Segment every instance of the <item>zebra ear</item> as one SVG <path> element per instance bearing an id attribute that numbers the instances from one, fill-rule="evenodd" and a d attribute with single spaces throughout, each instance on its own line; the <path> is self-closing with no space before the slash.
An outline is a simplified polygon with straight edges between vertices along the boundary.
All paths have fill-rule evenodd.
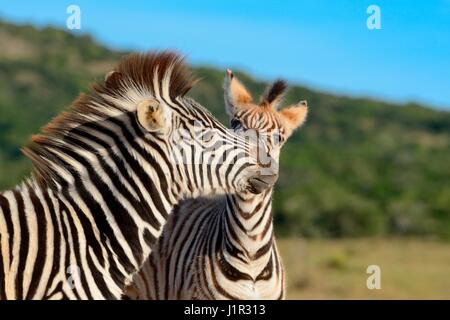
<path id="1" fill-rule="evenodd" d="M 152 132 L 159 131 L 164 129 L 165 123 L 165 116 L 161 104 L 157 100 L 151 99 L 147 99 L 137 104 L 137 118 L 140 125 L 148 131 Z"/>
<path id="2" fill-rule="evenodd" d="M 253 100 L 251 96 L 248 92 L 246 88 L 238 81 L 231 70 L 227 68 L 227 73 L 225 77 L 224 86 L 224 92 L 225 106 L 227 114 L 231 117 L 233 117 L 235 113 L 236 109 L 247 106 L 253 102 Z"/>
<path id="3" fill-rule="evenodd" d="M 301 101 L 295 105 L 285 108 L 278 112 L 283 122 L 283 126 L 286 134 L 286 138 L 292 134 L 294 130 L 301 126 L 305 121 L 307 116 L 308 110 L 307 101 Z"/>

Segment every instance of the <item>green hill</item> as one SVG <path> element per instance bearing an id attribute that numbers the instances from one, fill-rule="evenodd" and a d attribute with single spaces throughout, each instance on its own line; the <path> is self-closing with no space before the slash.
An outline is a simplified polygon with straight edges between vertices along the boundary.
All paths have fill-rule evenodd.
<path id="1" fill-rule="evenodd" d="M 305 98 L 311 107 L 310 116 L 305 126 L 292 138 L 283 151 L 281 163 L 281 175 L 275 195 L 275 218 L 279 234 L 300 235 L 315 237 L 365 236 L 382 234 L 435 235 L 450 239 L 450 113 L 431 109 L 416 104 L 398 105 L 374 100 L 332 95 L 293 85 L 287 97 L 287 104 Z M 20 147 L 52 117 L 68 106 L 80 91 L 85 91 L 89 83 L 104 76 L 124 53 L 111 50 L 97 43 L 90 36 L 78 36 L 53 28 L 37 29 L 31 26 L 18 26 L 0 22 L 0 122 L 0 189 L 12 187 L 30 172 L 30 163 L 21 155 Z M 190 94 L 226 123 L 222 98 L 222 82 L 225 71 L 204 67 L 195 67 L 196 74 L 203 79 Z M 255 94 L 260 94 L 266 84 L 238 71 L 238 75 Z"/>

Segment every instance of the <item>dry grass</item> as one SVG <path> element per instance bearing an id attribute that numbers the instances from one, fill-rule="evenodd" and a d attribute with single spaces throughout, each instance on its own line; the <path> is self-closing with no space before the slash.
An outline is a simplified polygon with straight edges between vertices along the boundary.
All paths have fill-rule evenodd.
<path id="1" fill-rule="evenodd" d="M 288 299 L 450 299 L 450 243 L 445 243 L 427 240 L 413 239 L 370 239 L 322 240 L 282 239 L 278 241 L 288 277 L 287 288 Z M 369 290 L 366 286 L 367 275 L 366 267 L 373 264 L 381 267 L 381 290 Z"/>

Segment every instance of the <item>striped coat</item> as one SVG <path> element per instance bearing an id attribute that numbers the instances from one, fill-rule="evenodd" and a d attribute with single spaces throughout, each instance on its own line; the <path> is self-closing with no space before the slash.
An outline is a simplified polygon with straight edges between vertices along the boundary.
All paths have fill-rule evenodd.
<path id="1" fill-rule="evenodd" d="M 172 210 L 183 198 L 246 190 L 256 193 L 263 191 L 261 172 L 253 148 L 243 139 L 229 131 L 214 119 L 211 114 L 193 100 L 184 96 L 193 83 L 188 70 L 176 54 L 164 52 L 132 55 L 126 58 L 101 82 L 94 84 L 91 92 L 80 96 L 69 111 L 56 118 L 33 141 L 24 151 L 33 162 L 36 171 L 32 177 L 12 190 L 0 193 L 0 299 L 112 299 L 121 298 L 125 287 L 153 249 Z M 211 162 L 216 154 L 224 155 L 221 162 Z M 190 161 L 195 157 L 201 156 L 202 161 Z"/>
<path id="2" fill-rule="evenodd" d="M 274 236 L 272 210 L 272 188 L 256 195 L 245 191 L 232 195 L 221 196 L 215 199 L 205 198 L 183 201 L 175 210 L 164 230 L 163 234 L 149 259 L 133 279 L 133 283 L 127 290 L 127 297 L 134 299 L 281 299 L 285 297 L 283 264 L 279 255 Z M 259 105 L 253 103 L 250 95 L 240 82 L 229 71 L 225 81 L 225 101 L 233 129 L 242 135 L 248 135 L 251 130 L 256 134 L 252 135 L 259 143 L 260 155 L 268 154 L 277 161 L 281 147 L 294 130 L 304 122 L 307 112 L 306 102 L 278 111 L 277 107 L 285 90 L 285 82 L 277 81 L 268 89 Z"/>

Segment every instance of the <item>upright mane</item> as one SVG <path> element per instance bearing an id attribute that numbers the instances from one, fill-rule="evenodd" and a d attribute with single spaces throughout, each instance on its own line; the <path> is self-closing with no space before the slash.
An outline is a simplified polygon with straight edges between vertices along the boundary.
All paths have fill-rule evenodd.
<path id="1" fill-rule="evenodd" d="M 74 101 L 67 111 L 63 112 L 43 127 L 40 134 L 32 136 L 31 142 L 21 150 L 33 163 L 35 175 L 39 182 L 46 182 L 50 187 L 55 181 L 54 166 L 60 162 L 51 149 L 64 147 L 64 138 L 69 132 L 82 125 L 88 123 L 107 120 L 109 118 L 119 116 L 125 113 L 135 111 L 137 103 L 144 97 L 167 94 L 169 99 L 173 99 L 184 96 L 196 82 L 189 69 L 184 62 L 184 58 L 176 53 L 168 51 L 162 52 L 152 52 L 141 54 L 130 54 L 121 61 L 105 80 L 91 84 L 89 94 L 82 93 Z"/>

